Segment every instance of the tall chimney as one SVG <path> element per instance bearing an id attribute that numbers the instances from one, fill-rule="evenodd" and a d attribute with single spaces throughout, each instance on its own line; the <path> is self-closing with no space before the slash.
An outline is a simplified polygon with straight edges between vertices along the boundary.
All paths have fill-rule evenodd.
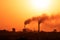
<path id="1" fill-rule="evenodd" d="M 38 20 L 38 32 L 40 32 L 40 20 Z"/>

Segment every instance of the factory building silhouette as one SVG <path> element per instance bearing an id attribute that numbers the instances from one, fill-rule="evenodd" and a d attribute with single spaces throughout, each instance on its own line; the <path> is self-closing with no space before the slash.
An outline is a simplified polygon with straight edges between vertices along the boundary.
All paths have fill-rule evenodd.
<path id="1" fill-rule="evenodd" d="M 16 29 L 14 28 L 12 28 L 12 31 L 4 30 L 0 30 L 0 40 L 55 40 L 56 38 L 56 40 L 60 39 L 60 32 L 56 32 L 58 31 L 56 29 L 52 29 L 54 30 L 50 32 L 40 31 L 40 27 L 41 23 L 42 23 L 47 19 L 49 18 L 46 16 L 39 17 L 41 16 L 38 17 L 33 17 L 35 18 L 25 20 L 24 25 L 23 31 L 16 32 Z M 29 29 L 26 29 L 26 25 L 31 23 L 33 21 L 37 21 L 38 26 L 36 27 L 38 27 L 38 31 L 31 31 L 30 29 L 29 33 L 27 30 Z"/>

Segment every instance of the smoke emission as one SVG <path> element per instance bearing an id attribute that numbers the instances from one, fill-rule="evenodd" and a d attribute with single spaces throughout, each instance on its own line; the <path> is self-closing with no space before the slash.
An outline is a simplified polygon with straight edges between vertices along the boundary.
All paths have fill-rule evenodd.
<path id="1" fill-rule="evenodd" d="M 48 16 L 45 14 L 42 15 L 37 17 L 32 17 L 32 18 L 25 21 L 24 24 L 26 25 L 30 23 L 32 21 L 39 21 L 39 23 L 42 23 L 43 21 L 48 19 Z"/>
<path id="2" fill-rule="evenodd" d="M 53 15 L 55 14 L 49 15 L 43 14 L 43 15 L 35 17 L 33 17 L 29 19 L 25 20 L 24 24 L 26 25 L 34 21 L 39 22 L 39 24 L 42 23 L 41 26 L 44 27 L 42 30 L 48 30 L 49 31 L 53 29 L 57 29 L 59 32 L 60 28 L 60 12 L 59 14 L 57 13 L 58 14 Z M 50 30 L 48 29 L 51 28 Z M 44 29 L 45 28 L 47 29 Z"/>
<path id="3" fill-rule="evenodd" d="M 42 16 L 33 17 L 29 19 L 25 20 L 24 24 L 26 25 L 33 21 L 39 21 L 41 23 L 45 21 L 45 20 L 49 21 L 53 21 L 54 23 L 54 21 L 58 23 L 60 23 L 60 21 L 59 22 L 56 20 L 60 20 L 60 15 L 60 14 L 53 15 L 49 16 L 45 14 L 40 15 Z"/>

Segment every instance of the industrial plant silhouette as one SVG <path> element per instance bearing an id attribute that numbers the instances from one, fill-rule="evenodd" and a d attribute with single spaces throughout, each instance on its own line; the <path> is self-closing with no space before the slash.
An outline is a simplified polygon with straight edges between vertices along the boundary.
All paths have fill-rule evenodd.
<path id="1" fill-rule="evenodd" d="M 50 32 L 40 31 L 40 24 L 44 22 L 45 20 L 49 20 L 49 17 L 45 15 L 37 17 L 30 18 L 32 19 L 25 20 L 24 25 L 23 31 L 16 32 L 14 27 L 13 29 L 12 27 L 12 31 L 2 30 L 0 30 L 0 40 L 60 40 L 60 32 L 56 32 L 58 31 L 56 29 L 52 29 L 54 30 Z M 30 31 L 28 32 L 26 28 L 25 28 L 27 24 L 28 24 L 32 21 L 37 21 L 38 27 L 38 31 Z M 52 19 L 51 17 L 50 19 Z M 53 18 L 54 20 L 54 17 Z"/>

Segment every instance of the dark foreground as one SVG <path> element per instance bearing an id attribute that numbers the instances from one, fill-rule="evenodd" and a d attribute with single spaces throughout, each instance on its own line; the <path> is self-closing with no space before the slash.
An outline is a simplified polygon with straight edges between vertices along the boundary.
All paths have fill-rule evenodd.
<path id="1" fill-rule="evenodd" d="M 0 40 L 60 40 L 60 32 L 38 32 L 40 33 L 36 32 L 5 32 L 7 31 L 3 32 L 1 30 L 0 35 Z"/>

